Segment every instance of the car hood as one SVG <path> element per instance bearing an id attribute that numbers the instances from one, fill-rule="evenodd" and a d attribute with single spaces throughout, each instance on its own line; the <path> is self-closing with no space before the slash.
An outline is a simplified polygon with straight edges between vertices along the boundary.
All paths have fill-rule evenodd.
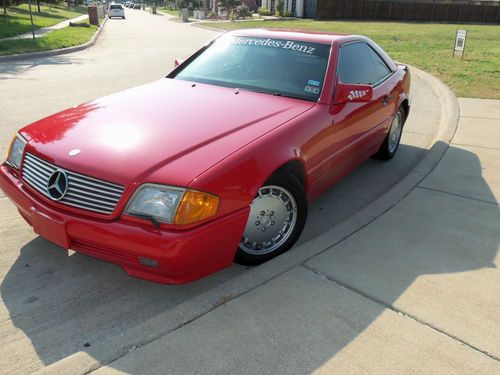
<path id="1" fill-rule="evenodd" d="M 233 89 L 166 78 L 149 84 L 131 89 L 66 110 L 29 125 L 19 132 L 29 141 L 28 150 L 63 168 L 125 185 L 135 181 L 143 182 L 155 171 L 189 155 L 192 161 L 193 153 L 197 156 L 195 162 L 190 163 L 188 168 L 168 168 L 169 176 L 160 177 L 163 181 L 152 182 L 186 185 L 201 173 L 232 153 L 278 126 L 313 107 L 314 103 L 305 101 Z M 80 150 L 74 157 L 68 154 L 73 150 Z"/>

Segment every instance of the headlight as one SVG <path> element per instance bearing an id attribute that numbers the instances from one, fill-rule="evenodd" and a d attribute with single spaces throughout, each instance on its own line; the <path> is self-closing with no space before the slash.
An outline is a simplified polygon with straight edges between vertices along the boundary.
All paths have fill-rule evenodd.
<path id="1" fill-rule="evenodd" d="M 218 197 L 210 194 L 192 190 L 153 184 L 145 184 L 138 189 L 131 199 L 126 209 L 126 213 L 133 216 L 144 217 L 150 217 L 156 220 L 167 223 L 181 225 L 190 224 L 215 215 L 217 212 L 219 201 Z"/>
<path id="2" fill-rule="evenodd" d="M 16 134 L 13 139 L 9 148 L 6 159 L 8 163 L 15 167 L 15 168 L 20 169 L 21 163 L 22 158 L 26 142 L 23 138 Z"/>

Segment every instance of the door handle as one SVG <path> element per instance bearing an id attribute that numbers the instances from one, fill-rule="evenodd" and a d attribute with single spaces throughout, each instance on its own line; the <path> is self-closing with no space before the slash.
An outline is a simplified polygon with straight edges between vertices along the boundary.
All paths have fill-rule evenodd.
<path id="1" fill-rule="evenodd" d="M 387 103 L 394 97 L 391 95 L 386 95 L 382 98 L 381 102 L 385 105 L 389 104 Z"/>

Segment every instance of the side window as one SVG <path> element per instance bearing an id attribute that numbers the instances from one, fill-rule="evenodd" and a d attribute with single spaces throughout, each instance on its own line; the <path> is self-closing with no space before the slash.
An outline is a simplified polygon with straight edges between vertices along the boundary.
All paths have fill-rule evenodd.
<path id="1" fill-rule="evenodd" d="M 386 77 L 391 74 L 391 71 L 377 53 L 369 46 L 366 43 L 359 42 L 348 44 L 341 47 L 340 51 L 340 55 L 338 63 L 338 75 L 341 82 L 351 84 L 368 84 L 372 85 L 378 83 Z"/>

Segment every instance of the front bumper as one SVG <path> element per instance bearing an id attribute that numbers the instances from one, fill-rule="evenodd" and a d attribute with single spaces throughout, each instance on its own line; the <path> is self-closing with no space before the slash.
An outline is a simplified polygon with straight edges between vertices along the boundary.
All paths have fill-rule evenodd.
<path id="1" fill-rule="evenodd" d="M 0 187 L 15 205 L 20 213 L 33 228 L 36 233 L 66 249 L 71 249 L 121 266 L 129 276 L 167 284 L 180 284 L 190 282 L 231 265 L 245 226 L 249 212 L 247 208 L 192 229 L 180 231 L 156 230 L 152 225 L 135 223 L 120 219 L 109 221 L 97 220 L 56 210 L 42 203 L 23 186 L 23 182 L 19 180 L 10 173 L 9 168 L 3 164 L 0 168 Z"/>

